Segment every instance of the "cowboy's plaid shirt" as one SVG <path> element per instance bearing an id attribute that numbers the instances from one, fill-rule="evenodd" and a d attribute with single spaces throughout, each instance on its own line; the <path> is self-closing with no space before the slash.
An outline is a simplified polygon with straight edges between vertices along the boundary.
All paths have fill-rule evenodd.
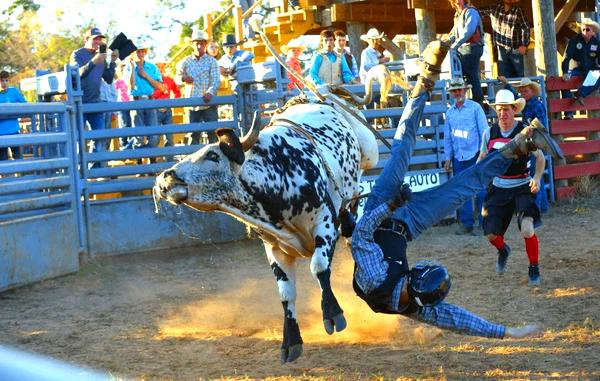
<path id="1" fill-rule="evenodd" d="M 522 11 L 521 7 L 517 6 L 513 6 L 509 11 L 505 11 L 503 3 L 496 6 L 480 9 L 480 13 L 482 16 L 486 15 L 490 16 L 493 32 L 493 39 L 497 45 L 509 50 L 518 48 L 520 46 L 528 46 L 530 39 L 530 26 Z"/>

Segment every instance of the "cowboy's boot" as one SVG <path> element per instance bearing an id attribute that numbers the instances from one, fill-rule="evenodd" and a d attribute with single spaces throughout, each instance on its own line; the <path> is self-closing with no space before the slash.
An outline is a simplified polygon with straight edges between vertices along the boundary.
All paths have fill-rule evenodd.
<path id="1" fill-rule="evenodd" d="M 449 41 L 443 40 L 436 40 L 429 43 L 423 52 L 421 57 L 422 61 L 419 62 L 420 68 L 420 74 L 416 84 L 411 94 L 411 98 L 415 98 L 425 92 L 428 92 L 432 90 L 436 80 L 439 78 L 442 63 L 450 47 Z"/>
<path id="2" fill-rule="evenodd" d="M 558 158 L 563 159 L 564 157 L 561 149 L 558 145 L 552 138 L 539 120 L 535 118 L 528 127 L 524 128 L 519 134 L 498 151 L 505 157 L 511 159 L 515 159 L 521 156 L 527 155 L 534 150 L 541 149 L 556 159 Z"/>

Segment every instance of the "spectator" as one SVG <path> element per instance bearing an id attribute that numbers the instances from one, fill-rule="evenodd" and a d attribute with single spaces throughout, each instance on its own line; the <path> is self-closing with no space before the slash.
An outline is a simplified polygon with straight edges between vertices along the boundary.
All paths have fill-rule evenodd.
<path id="1" fill-rule="evenodd" d="M 157 66 L 145 59 L 150 48 L 142 42 L 137 44 L 137 49 L 133 57 L 133 73 L 131 81 L 131 94 L 134 100 L 146 100 L 153 99 L 154 90 L 163 90 L 164 88 L 160 72 Z M 155 109 L 140 109 L 134 111 L 133 121 L 135 127 L 148 126 L 155 126 L 158 124 L 157 117 L 157 113 Z M 138 147 L 158 147 L 159 135 L 147 135 L 147 144 Z M 143 143 L 143 138 L 139 138 L 139 142 Z M 150 161 L 155 162 L 152 158 Z"/>
<path id="2" fill-rule="evenodd" d="M 255 0 L 233 0 L 233 4 L 237 7 L 241 9 L 242 16 L 253 4 Z M 248 21 L 250 17 L 245 17 L 242 21 L 244 35 L 246 39 L 250 39 L 254 38 L 254 33 L 253 29 L 249 25 L 249 21 Z"/>
<path id="3" fill-rule="evenodd" d="M 320 34 L 320 41 L 322 50 L 313 57 L 309 73 L 310 78 L 315 85 L 331 84 L 336 85 L 353 82 L 353 76 L 347 64 L 346 60 L 341 58 L 334 50 L 335 37 L 333 32 L 329 30 L 323 30 Z"/>
<path id="4" fill-rule="evenodd" d="M 114 83 L 108 84 L 103 79 L 101 83 L 100 96 L 101 102 L 118 102 L 118 94 Z M 108 129 L 112 128 L 112 121 L 114 112 L 109 111 L 104 113 L 104 128 Z"/>
<path id="5" fill-rule="evenodd" d="M 473 100 L 482 105 L 484 98 L 480 80 L 480 62 L 483 51 L 484 39 L 483 41 L 484 31 L 480 15 L 477 9 L 470 4 L 470 0 L 449 0 L 450 4 L 455 10 L 454 21 L 454 25 L 450 33 L 454 40 L 452 44 L 452 49 L 457 52 L 462 68 L 462 73 L 465 77 L 467 81 L 472 87 Z"/>
<path id="6" fill-rule="evenodd" d="M 95 103 L 100 102 L 100 90 L 102 79 L 107 83 L 111 84 L 114 78 L 116 65 L 114 60 L 107 64 L 107 53 L 100 53 L 101 45 L 107 46 L 104 41 L 105 37 L 103 33 L 97 28 L 93 27 L 86 32 L 84 36 L 84 47 L 74 51 L 71 56 L 70 65 L 79 65 L 79 73 L 81 77 L 81 87 L 83 92 L 82 103 Z M 88 124 L 91 130 L 99 130 L 105 128 L 104 115 L 101 111 L 97 113 L 87 113 L 83 114 L 84 122 Z M 97 142 L 91 141 L 91 152 L 101 152 L 106 150 L 107 145 L 107 141 Z M 91 167 L 98 167 L 105 164 L 97 162 Z M 111 56 L 115 57 L 115 51 Z"/>
<path id="7" fill-rule="evenodd" d="M 129 87 L 131 82 L 132 70 L 132 66 L 128 63 L 122 62 L 117 66 L 116 73 L 115 87 L 117 91 L 117 102 L 128 102 L 131 100 Z M 121 110 L 119 113 L 119 128 L 127 128 L 132 127 L 131 110 Z M 120 144 L 121 150 L 130 149 L 137 143 L 137 139 L 134 137 L 130 138 L 122 137 L 120 140 Z"/>
<path id="8" fill-rule="evenodd" d="M 291 8 L 295 11 L 300 10 L 301 8 L 299 4 L 299 0 L 288 0 L 288 3 Z"/>
<path id="9" fill-rule="evenodd" d="M 445 159 L 444 168 L 447 172 L 451 170 L 455 176 L 476 164 L 484 132 L 488 127 L 486 116 L 479 104 L 466 98 L 466 90 L 472 86 L 466 84 L 462 78 L 453 78 L 447 89 L 450 93 L 454 103 L 445 113 L 444 144 Z M 457 235 L 474 234 L 473 200 L 468 200 L 458 210 L 459 219 L 461 224 L 456 233 Z M 481 227 L 481 209 L 484 192 L 480 192 L 475 198 L 475 202 L 477 213 L 480 217 L 479 223 Z"/>
<path id="10" fill-rule="evenodd" d="M 516 97 L 520 95 L 526 102 L 522 114 L 522 119 L 526 124 L 530 124 L 533 120 L 537 118 L 539 122 L 545 125 L 547 124 L 547 114 L 545 104 L 540 100 L 541 87 L 537 82 L 533 82 L 528 78 L 522 78 L 514 87 L 518 90 L 518 94 L 514 89 L 507 81 L 505 77 L 498 77 L 499 81 L 505 85 L 505 89 L 510 90 Z M 536 204 L 543 214 L 549 209 L 547 194 L 545 190 L 545 183 L 543 175 L 540 179 L 540 192 L 536 192 Z M 535 158 L 530 158 L 529 163 L 529 170 L 530 176 L 534 176 L 535 172 L 536 164 Z"/>
<path id="11" fill-rule="evenodd" d="M 479 10 L 481 15 L 490 17 L 493 31 L 493 41 L 498 53 L 498 65 L 499 76 L 503 76 L 509 78 L 519 78 L 524 76 L 524 62 L 523 58 L 526 52 L 530 39 L 530 27 L 521 7 L 518 5 L 521 0 L 503 0 L 503 4 L 499 4 Z"/>
<path id="12" fill-rule="evenodd" d="M 221 58 L 221 54 L 219 45 L 216 41 L 211 39 L 208 43 L 206 50 L 207 53 L 211 56 L 218 60 Z"/>
<path id="13" fill-rule="evenodd" d="M 300 43 L 296 40 L 291 40 L 288 44 L 281 47 L 281 51 L 286 57 L 286 64 L 297 74 L 302 77 L 302 65 L 299 59 L 300 56 L 304 51 L 306 47 Z M 291 90 L 297 87 L 297 88 L 301 89 L 305 85 L 293 76 L 289 74 L 289 80 L 288 89 Z"/>
<path id="14" fill-rule="evenodd" d="M 350 53 L 350 49 L 347 46 L 347 36 L 345 32 L 341 30 L 337 30 L 334 32 L 335 40 L 335 52 L 339 55 L 345 60 L 353 75 L 355 82 L 360 82 L 360 78 L 359 73 L 357 62 L 354 56 Z"/>
<path id="15" fill-rule="evenodd" d="M 219 59 L 220 73 L 225 77 L 235 75 L 238 66 L 243 65 L 250 64 L 254 56 L 251 52 L 237 49 L 240 42 L 237 42 L 235 36 L 232 34 L 227 34 L 222 43 L 225 54 Z"/>
<path id="16" fill-rule="evenodd" d="M 26 103 L 26 101 L 17 87 L 9 87 L 9 80 L 10 76 L 7 71 L 0 71 L 0 104 L 9 103 Z M 3 116 L 0 120 L 0 136 L 19 134 L 20 129 L 18 119 L 16 118 L 8 118 L 4 119 Z M 21 151 L 19 146 L 11 146 L 10 148 L 13 159 L 21 159 Z M 8 152 L 9 147 L 0 147 L 0 161 L 8 160 L 9 157 Z"/>
<path id="17" fill-rule="evenodd" d="M 160 71 L 162 77 L 163 89 L 155 89 L 153 96 L 154 99 L 162 99 L 181 98 L 181 93 L 179 87 L 171 77 L 167 73 L 170 69 L 164 64 L 157 65 Z M 170 107 L 165 107 L 157 109 L 157 115 L 158 125 L 169 125 L 173 123 L 172 110 Z M 174 145 L 172 134 L 165 134 L 165 141 L 164 145 L 165 147 Z"/>
<path id="18" fill-rule="evenodd" d="M 569 40 L 562 63 L 563 78 L 566 82 L 573 76 L 577 76 L 586 77 L 591 70 L 600 70 L 600 64 L 599 58 L 600 50 L 600 42 L 596 37 L 600 30 L 600 25 L 596 22 L 588 18 L 586 18 L 579 23 L 581 32 Z M 584 105 L 584 98 L 600 87 L 600 79 L 596 79 L 594 83 L 586 84 L 586 86 L 581 85 L 577 90 L 575 94 L 575 99 L 580 105 Z M 573 94 L 567 90 L 563 92 L 563 98 L 573 98 Z M 569 71 L 571 61 L 574 61 L 574 68 Z M 572 112 L 566 114 L 566 118 L 572 118 Z"/>
<path id="19" fill-rule="evenodd" d="M 492 184 L 488 187 L 487 194 L 484 204 L 483 222 L 484 232 L 489 242 L 497 249 L 498 255 L 496 269 L 497 274 L 505 274 L 507 262 L 511 249 L 509 245 L 505 243 L 504 236 L 515 213 L 518 217 L 518 223 L 520 232 L 524 240 L 525 248 L 529 261 L 528 277 L 530 286 L 540 285 L 539 257 L 539 243 L 534 228 L 541 223 L 540 212 L 535 202 L 535 195 L 540 189 L 540 182 L 545 166 L 545 159 L 540 149 L 532 152 L 536 159 L 536 173 L 530 178 L 528 166 L 529 155 L 515 157 L 509 167 L 501 175 L 494 177 Z M 527 102 L 522 98 L 515 99 L 514 95 L 509 90 L 501 89 L 496 95 L 496 109 L 498 116 L 498 122 L 493 124 L 484 134 L 478 161 L 482 160 L 492 152 L 502 148 L 509 141 L 520 134 L 526 127 L 525 123 L 515 121 L 515 114 L 521 112 Z"/>
<path id="20" fill-rule="evenodd" d="M 376 28 L 370 28 L 366 34 L 360 36 L 360 39 L 364 41 L 368 44 L 368 47 L 363 50 L 361 54 L 361 61 L 359 73 L 361 82 L 365 82 L 367 72 L 373 67 L 379 64 L 382 64 L 390 61 L 390 57 L 385 56 L 379 52 L 378 48 L 380 45 L 380 40 L 384 37 L 384 33 L 380 34 Z"/>
<path id="21" fill-rule="evenodd" d="M 193 53 L 184 59 L 178 64 L 177 79 L 185 83 L 185 97 L 201 97 L 204 103 L 209 103 L 216 94 L 220 84 L 219 66 L 215 58 L 205 53 L 208 40 L 208 36 L 205 31 L 195 30 L 192 35 L 191 42 Z M 218 120 L 218 111 L 216 105 L 203 105 L 191 107 L 188 112 L 189 119 L 189 123 L 212 122 Z M 190 144 L 199 144 L 201 132 L 192 132 Z M 211 142 L 216 140 L 212 133 L 208 135 Z"/>

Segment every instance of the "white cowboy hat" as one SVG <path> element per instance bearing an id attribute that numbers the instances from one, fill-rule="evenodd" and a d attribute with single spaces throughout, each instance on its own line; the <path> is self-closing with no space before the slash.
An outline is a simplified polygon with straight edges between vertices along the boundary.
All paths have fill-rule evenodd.
<path id="1" fill-rule="evenodd" d="M 301 44 L 298 40 L 294 39 L 287 44 L 286 45 L 282 45 L 280 49 L 283 54 L 287 54 L 290 49 L 298 49 L 302 52 L 306 49 L 306 45 Z"/>
<path id="2" fill-rule="evenodd" d="M 448 82 L 447 87 L 447 91 L 455 90 L 460 89 L 468 89 L 472 87 L 470 84 L 466 84 L 463 78 L 461 77 L 454 77 Z"/>
<path id="3" fill-rule="evenodd" d="M 589 18 L 585 18 L 580 22 L 578 23 L 578 27 L 585 26 L 583 25 L 589 26 L 593 29 L 595 34 L 598 34 L 600 31 L 600 24 Z"/>
<path id="4" fill-rule="evenodd" d="M 520 113 L 524 108 L 526 103 L 525 99 L 521 98 L 515 99 L 514 94 L 510 90 L 504 89 L 500 89 L 496 94 L 496 103 L 493 104 L 494 107 L 505 105 L 511 105 L 515 107 L 515 112 Z"/>
<path id="5" fill-rule="evenodd" d="M 197 29 L 195 29 L 192 34 L 190 40 L 191 41 L 203 41 L 201 40 L 208 41 L 209 39 L 209 37 L 207 32 L 203 30 Z"/>
<path id="6" fill-rule="evenodd" d="M 518 89 L 522 87 L 526 87 L 529 86 L 532 90 L 534 94 L 534 95 L 539 96 L 541 92 L 541 87 L 539 83 L 532 81 L 528 78 L 526 77 L 521 79 L 518 83 L 513 86 Z"/>
<path id="7" fill-rule="evenodd" d="M 369 40 L 374 39 L 379 39 L 383 38 L 384 34 L 385 33 L 379 33 L 379 31 L 375 28 L 370 28 L 367 33 L 360 36 L 360 39 L 366 42 Z"/>

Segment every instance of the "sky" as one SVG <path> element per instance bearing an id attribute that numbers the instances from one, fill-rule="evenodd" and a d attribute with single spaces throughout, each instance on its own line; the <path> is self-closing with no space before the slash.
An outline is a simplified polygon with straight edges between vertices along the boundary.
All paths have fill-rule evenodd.
<path id="1" fill-rule="evenodd" d="M 173 10 L 160 15 L 161 8 L 156 0 L 71 0 L 67 1 L 55 0 L 38 0 L 35 2 L 41 6 L 37 14 L 43 27 L 48 33 L 79 30 L 78 26 L 91 20 L 105 33 L 109 32 L 115 35 L 122 32 L 135 42 L 143 35 L 147 36 L 146 40 L 153 46 L 153 54 L 156 59 L 165 59 L 170 47 L 178 42 L 181 29 L 179 24 L 171 20 L 175 19 L 186 22 L 194 21 L 208 11 L 220 10 L 220 0 L 187 0 L 185 10 Z M 150 23 L 156 19 L 166 28 L 156 31 L 152 30 Z M 11 2 L 0 0 L 0 10 L 5 10 Z M 62 21 L 57 23 L 57 13 L 63 13 Z"/>

